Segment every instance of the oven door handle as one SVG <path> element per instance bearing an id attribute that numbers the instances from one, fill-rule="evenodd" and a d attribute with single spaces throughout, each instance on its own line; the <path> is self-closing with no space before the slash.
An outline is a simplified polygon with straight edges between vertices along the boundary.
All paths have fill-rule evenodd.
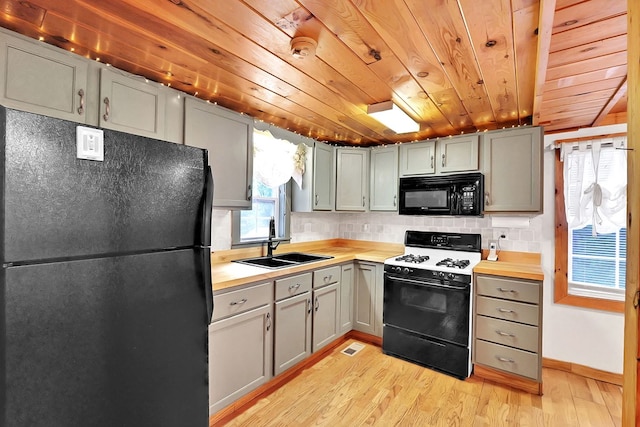
<path id="1" fill-rule="evenodd" d="M 456 290 L 466 290 L 471 289 L 467 286 L 455 286 L 438 283 L 434 283 L 426 281 L 412 280 L 413 279 L 402 278 L 395 276 L 386 276 L 390 279 L 396 281 L 410 283 L 419 286 L 437 288 L 442 288 Z"/>

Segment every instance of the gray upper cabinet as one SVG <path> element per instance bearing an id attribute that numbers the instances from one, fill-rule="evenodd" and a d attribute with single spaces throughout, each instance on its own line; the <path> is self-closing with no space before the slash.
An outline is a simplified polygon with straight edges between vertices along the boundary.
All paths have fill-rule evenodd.
<path id="1" fill-rule="evenodd" d="M 82 58 L 59 49 L 49 47 L 41 43 L 19 39 L 0 32 L 0 82 L 4 82 L 0 95 L 0 103 L 8 107 L 82 123 L 86 123 L 86 109 L 88 62 Z"/>
<path id="2" fill-rule="evenodd" d="M 367 210 L 368 189 L 369 159 L 369 150 L 358 148 L 341 148 L 336 148 L 336 210 L 357 211 L 363 211 Z"/>
<path id="3" fill-rule="evenodd" d="M 209 154 L 209 163 L 212 169 L 215 189 L 213 206 L 235 209 L 250 209 L 252 200 L 253 122 L 252 118 L 194 98 L 187 98 L 185 102 L 184 139 L 186 145 L 207 149 Z"/>
<path id="4" fill-rule="evenodd" d="M 335 149 L 331 146 L 323 143 L 310 140 L 312 148 L 309 148 L 309 144 L 305 142 L 303 137 L 300 137 L 308 147 L 306 155 L 305 171 L 302 182 L 302 189 L 297 184 L 293 184 L 292 201 L 292 211 L 297 212 L 326 211 L 330 211 L 334 209 L 335 192 L 335 174 L 334 159 Z"/>
<path id="5" fill-rule="evenodd" d="M 479 139 L 478 135 L 469 135 L 467 136 L 459 136 L 438 140 L 436 146 L 436 170 L 441 173 L 458 172 L 478 170 L 479 164 Z"/>
<path id="6" fill-rule="evenodd" d="M 487 133 L 483 135 L 483 162 L 485 181 L 485 212 L 542 212 L 542 154 L 543 130 L 539 127 L 527 127 Z"/>
<path id="7" fill-rule="evenodd" d="M 370 154 L 370 198 L 369 209 L 373 211 L 397 211 L 398 193 L 398 145 L 393 145 L 382 148 L 372 148 Z"/>
<path id="8" fill-rule="evenodd" d="M 166 94 L 161 87 L 154 83 L 148 83 L 108 69 L 102 68 L 100 74 L 100 108 L 99 123 L 101 127 L 164 140 L 165 134 L 164 118 L 165 120 Z"/>
<path id="9" fill-rule="evenodd" d="M 399 170 L 400 176 L 431 174 L 435 173 L 435 164 L 436 160 L 435 155 L 435 140 L 412 143 L 405 143 L 400 145 L 399 154 L 400 159 L 399 166 Z"/>
<path id="10" fill-rule="evenodd" d="M 434 140 L 430 140 L 413 143 L 400 144 L 400 157 L 399 170 L 400 176 L 404 176 L 434 174 L 460 172 L 478 170 L 479 166 L 479 135 L 464 135 Z"/>

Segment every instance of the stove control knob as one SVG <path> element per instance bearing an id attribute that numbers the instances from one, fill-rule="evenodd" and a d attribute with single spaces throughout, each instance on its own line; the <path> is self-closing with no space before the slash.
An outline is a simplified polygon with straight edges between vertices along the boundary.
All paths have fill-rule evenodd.
<path id="1" fill-rule="evenodd" d="M 445 277 L 445 273 L 444 272 L 440 272 L 439 275 L 440 278 L 444 278 Z"/>
<path id="2" fill-rule="evenodd" d="M 408 274 L 412 271 L 408 268 L 406 266 L 403 270 L 404 275 L 405 274 Z"/>
<path id="3" fill-rule="evenodd" d="M 448 273 L 447 275 L 448 279 L 453 280 L 455 278 L 455 274 L 453 273 Z"/>

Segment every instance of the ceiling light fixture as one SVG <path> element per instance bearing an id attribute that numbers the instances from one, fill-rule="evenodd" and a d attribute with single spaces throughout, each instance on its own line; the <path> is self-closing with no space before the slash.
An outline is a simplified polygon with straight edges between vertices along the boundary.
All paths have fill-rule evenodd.
<path id="1" fill-rule="evenodd" d="M 386 101 L 380 103 L 368 105 L 366 113 L 398 134 L 416 132 L 420 130 L 420 125 L 409 116 L 392 101 Z"/>

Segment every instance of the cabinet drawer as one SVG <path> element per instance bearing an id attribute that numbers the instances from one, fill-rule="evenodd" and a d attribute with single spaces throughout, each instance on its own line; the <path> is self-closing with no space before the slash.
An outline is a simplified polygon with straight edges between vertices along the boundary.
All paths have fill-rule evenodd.
<path id="1" fill-rule="evenodd" d="M 213 321 L 220 319 L 271 303 L 272 299 L 272 283 L 269 282 L 255 286 L 214 296 L 214 300 Z"/>
<path id="2" fill-rule="evenodd" d="M 526 281 L 502 277 L 478 275 L 476 278 L 477 294 L 497 297 L 512 300 L 537 304 L 540 304 L 541 283 L 537 281 Z"/>
<path id="3" fill-rule="evenodd" d="M 482 315 L 528 324 L 535 326 L 539 326 L 539 306 L 511 301 L 481 296 L 476 296 L 476 313 Z"/>
<path id="4" fill-rule="evenodd" d="M 474 352 L 475 356 L 475 363 L 495 368 L 540 381 L 540 362 L 538 354 L 511 348 L 502 345 L 491 343 L 481 340 L 475 340 L 475 348 Z"/>
<path id="5" fill-rule="evenodd" d="M 280 300 L 285 298 L 303 293 L 312 289 L 312 274 L 310 273 L 303 274 L 277 280 L 275 281 L 275 299 Z"/>
<path id="6" fill-rule="evenodd" d="M 327 268 L 319 270 L 313 272 L 313 287 L 317 288 L 334 283 L 335 283 L 340 281 L 341 270 L 341 266 L 335 266 L 333 267 Z"/>
<path id="7" fill-rule="evenodd" d="M 476 316 L 477 323 L 476 328 L 476 338 L 482 339 L 533 352 L 539 352 L 539 331 L 538 327 L 532 326 L 481 316 Z"/>

